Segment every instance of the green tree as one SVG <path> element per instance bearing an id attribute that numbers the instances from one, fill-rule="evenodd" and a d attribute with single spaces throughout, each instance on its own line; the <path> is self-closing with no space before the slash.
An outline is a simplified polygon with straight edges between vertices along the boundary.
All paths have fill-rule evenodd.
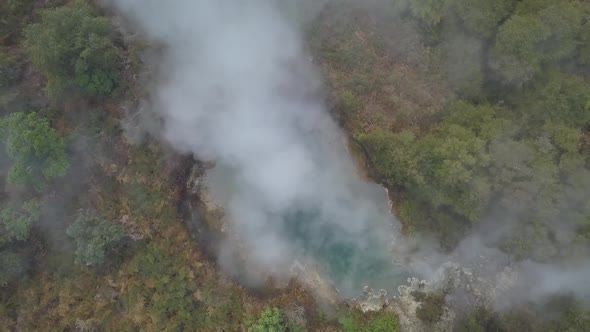
<path id="1" fill-rule="evenodd" d="M 412 179 L 418 183 L 424 183 L 424 180 L 418 169 L 418 151 L 416 148 L 416 136 L 414 132 L 406 130 L 396 134 L 392 132 L 379 129 L 370 133 L 358 136 L 359 140 L 367 150 L 371 158 L 372 164 L 376 169 L 380 175 L 380 177 L 390 185 L 403 185 L 407 180 Z"/>
<path id="2" fill-rule="evenodd" d="M 578 45 L 578 35 L 582 27 L 582 23 L 585 18 L 584 13 L 579 3 L 569 1 L 564 3 L 557 3 L 553 2 L 551 6 L 543 9 L 537 14 L 544 25 L 548 27 L 550 32 L 549 36 L 539 45 L 539 51 L 543 56 L 546 61 L 555 61 L 572 56 Z"/>
<path id="3" fill-rule="evenodd" d="M 379 130 L 359 137 L 359 141 L 364 145 L 374 167 L 382 180 L 390 187 L 401 187 L 404 191 L 403 199 L 409 201 L 401 205 L 411 208 L 405 212 L 414 210 L 417 206 L 429 208 L 428 221 L 416 221 L 416 226 L 425 227 L 435 231 L 441 238 L 445 247 L 450 248 L 458 238 L 459 232 L 472 223 L 477 222 L 493 196 L 493 181 L 488 171 L 491 161 L 488 147 L 492 139 L 505 131 L 508 123 L 499 116 L 497 108 L 486 105 L 474 105 L 463 102 L 456 102 L 449 105 L 446 118 L 428 134 L 418 137 L 411 131 L 406 130 L 396 134 Z"/>
<path id="4" fill-rule="evenodd" d="M 108 222 L 101 216 L 94 211 L 82 210 L 78 212 L 77 220 L 67 228 L 66 233 L 75 240 L 77 248 L 76 252 L 77 258 L 77 263 L 86 266 L 93 266 L 103 264 L 107 255 L 115 249 L 121 242 L 124 236 L 124 229 L 118 224 Z"/>
<path id="5" fill-rule="evenodd" d="M 120 77 L 120 61 L 112 39 L 113 32 L 108 18 L 97 16 L 87 1 L 77 0 L 72 4 L 57 8 L 42 10 L 41 15 L 41 22 L 28 26 L 25 31 L 25 46 L 32 58 L 33 62 L 48 78 L 47 89 L 50 96 L 57 97 L 68 91 L 77 90 L 88 96 L 102 96 L 110 94 L 115 88 Z"/>
<path id="6" fill-rule="evenodd" d="M 283 332 L 287 330 L 287 327 L 284 316 L 281 310 L 275 307 L 268 307 L 263 310 L 259 319 L 250 327 L 249 332 Z"/>
<path id="7" fill-rule="evenodd" d="M 490 159 L 486 148 L 489 140 L 503 130 L 503 121 L 496 118 L 496 109 L 485 105 L 476 106 L 461 102 L 450 105 L 449 110 L 450 114 L 438 128 L 425 136 L 414 146 L 417 151 L 417 169 L 420 175 L 417 180 L 409 183 L 409 187 L 414 196 L 420 200 L 428 203 L 435 208 L 449 208 L 455 213 L 471 221 L 475 221 L 486 204 L 491 195 L 489 182 L 484 175 L 484 171 L 489 164 Z"/>
<path id="8" fill-rule="evenodd" d="M 519 84 L 529 80 L 541 71 L 541 65 L 543 56 L 537 47 L 541 42 L 547 39 L 550 34 L 549 27 L 545 26 L 539 18 L 531 15 L 523 16 L 516 15 L 507 20 L 499 29 L 492 52 L 493 58 L 491 65 L 503 78 L 506 82 Z"/>
<path id="9" fill-rule="evenodd" d="M 547 133 L 548 133 L 554 146 L 558 149 L 560 153 L 564 153 L 577 154 L 581 137 L 581 132 L 579 128 L 572 128 L 562 124 L 556 124 L 549 122 L 542 129 Z"/>
<path id="10" fill-rule="evenodd" d="M 64 176 L 69 166 L 64 141 L 50 125 L 47 119 L 35 113 L 17 112 L 0 121 L 0 136 L 5 142 L 8 154 L 13 159 L 14 164 L 9 173 L 8 178 L 12 183 L 20 185 L 30 185 L 38 191 L 44 190 L 52 178 Z"/>
<path id="11" fill-rule="evenodd" d="M 0 219 L 4 227 L 4 232 L 0 232 L 0 244 L 3 242 L 8 242 L 14 240 L 23 241 L 28 239 L 32 226 L 40 220 L 40 214 L 39 203 L 35 200 L 30 200 L 32 201 L 25 202 L 20 209 L 7 208 L 0 211 Z"/>
<path id="12" fill-rule="evenodd" d="M 503 77 L 509 83 L 521 83 L 529 80 L 540 72 L 543 64 L 549 63 L 573 56 L 579 43 L 578 37 L 582 28 L 582 23 L 584 15 L 581 5 L 575 2 L 562 2 L 558 3 L 543 1 L 538 2 L 532 1 L 524 1 L 518 4 L 516 14 L 512 16 L 499 28 L 492 54 L 494 59 L 492 65 Z"/>
<path id="13" fill-rule="evenodd" d="M 518 123 L 527 134 L 532 136 L 541 134 L 546 123 L 561 124 L 573 128 L 583 128 L 590 123 L 590 86 L 583 77 L 564 73 L 554 69 L 547 71 L 521 94 L 513 98 L 519 116 Z"/>
<path id="14" fill-rule="evenodd" d="M 489 198 L 489 185 L 475 181 L 480 170 L 486 166 L 489 158 L 485 151 L 486 141 L 481 139 L 465 128 L 457 125 L 450 125 L 435 135 L 428 135 L 420 142 L 421 158 L 420 169 L 428 180 L 424 186 L 414 188 L 416 192 L 426 201 L 430 202 L 434 207 L 439 208 L 450 207 L 455 212 L 471 221 L 475 221 Z"/>

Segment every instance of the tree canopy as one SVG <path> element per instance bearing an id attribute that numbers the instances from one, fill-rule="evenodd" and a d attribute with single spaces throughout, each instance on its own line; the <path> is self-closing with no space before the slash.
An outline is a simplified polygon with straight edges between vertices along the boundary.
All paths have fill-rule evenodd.
<path id="1" fill-rule="evenodd" d="M 97 212 L 89 210 L 80 210 L 74 223 L 68 227 L 66 233 L 76 241 L 76 250 L 77 262 L 84 266 L 95 266 L 104 263 L 107 255 L 115 249 L 120 243 L 124 236 L 123 228 L 117 224 L 109 222 L 102 217 Z"/>
<path id="2" fill-rule="evenodd" d="M 24 203 L 20 209 L 7 208 L 0 211 L 0 219 L 4 228 L 2 232 L 0 232 L 0 244 L 15 240 L 23 241 L 28 239 L 32 226 L 38 222 L 40 217 L 39 204 L 35 199 Z"/>
<path id="3" fill-rule="evenodd" d="M 40 14 L 41 18 L 40 22 L 28 26 L 25 30 L 25 45 L 36 67 L 47 76 L 47 90 L 50 96 L 56 97 L 67 92 L 78 91 L 85 95 L 92 96 L 104 96 L 110 94 L 117 85 L 121 74 L 119 57 L 116 48 L 113 43 L 113 31 L 108 18 L 97 15 L 92 7 L 85 0 L 76 0 L 72 4 L 56 8 L 42 10 Z"/>
<path id="4" fill-rule="evenodd" d="M 287 331 L 287 326 L 285 322 L 284 315 L 281 310 L 275 307 L 267 307 L 262 311 L 261 315 L 257 321 L 250 327 L 249 332 L 282 332 Z"/>
<path id="5" fill-rule="evenodd" d="M 68 158 L 65 149 L 64 139 L 60 137 L 56 130 L 50 126 L 48 120 L 35 112 L 30 113 L 18 112 L 10 115 L 0 121 L 0 138 L 5 142 L 8 154 L 13 159 L 14 163 L 9 173 L 8 179 L 15 184 L 32 186 L 36 191 L 43 191 L 53 178 L 64 176 L 69 168 Z"/>

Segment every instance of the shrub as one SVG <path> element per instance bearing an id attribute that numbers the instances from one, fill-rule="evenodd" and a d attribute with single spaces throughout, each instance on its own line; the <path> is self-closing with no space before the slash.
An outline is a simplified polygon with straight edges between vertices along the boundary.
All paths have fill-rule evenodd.
<path id="1" fill-rule="evenodd" d="M 340 319 L 340 323 L 345 332 L 397 332 L 400 330 L 399 319 L 394 313 L 384 311 L 368 313 L 362 313 L 357 311 L 349 314 Z"/>

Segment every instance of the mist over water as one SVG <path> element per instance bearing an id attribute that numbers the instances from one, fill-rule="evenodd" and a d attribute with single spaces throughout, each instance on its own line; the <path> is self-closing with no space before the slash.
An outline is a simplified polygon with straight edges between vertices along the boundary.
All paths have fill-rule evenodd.
<path id="1" fill-rule="evenodd" d="M 318 272 L 325 274 L 345 296 L 356 296 L 364 286 L 393 290 L 408 277 L 408 269 L 392 263 L 392 255 L 391 246 L 399 235 L 395 227 L 397 222 L 389 213 L 389 202 L 386 192 L 381 186 L 357 180 L 343 198 L 349 198 L 349 202 L 342 201 L 342 210 L 347 213 L 364 208 L 355 204 L 354 199 L 370 204 L 366 211 L 354 216 L 337 216 L 341 218 L 358 218 L 358 224 L 364 228 L 349 228 L 337 220 L 328 220 L 316 204 L 298 205 L 280 212 L 272 216 L 276 235 L 290 246 L 292 251 L 283 256 L 281 264 L 286 263 L 292 267 L 300 263 Z M 218 166 L 208 172 L 207 181 L 217 202 L 221 202 L 225 206 L 231 206 L 231 202 L 236 198 L 241 187 L 237 182 L 235 170 Z M 239 224 L 234 225 L 241 234 L 249 231 Z M 230 209 L 235 213 L 241 214 L 240 209 Z M 231 220 L 239 220 L 239 216 L 233 216 Z M 341 193 L 333 193 L 335 197 Z M 272 246 L 265 249 L 273 250 Z M 350 175 L 354 180 L 356 175 Z"/>
<path id="2" fill-rule="evenodd" d="M 345 146 L 343 135 L 326 110 L 318 71 L 309 61 L 303 46 L 302 37 L 279 1 L 264 0 L 250 1 L 187 0 L 168 2 L 157 1 L 119 0 L 113 4 L 151 39 L 166 46 L 166 54 L 159 66 L 162 74 L 153 91 L 154 108 L 163 119 L 164 127 L 160 135 L 178 151 L 192 153 L 198 158 L 215 161 L 217 166 L 210 176 L 209 185 L 224 208 L 227 220 L 238 235 L 240 248 L 233 240 L 225 243 L 219 257 L 222 266 L 254 283 L 263 281 L 264 276 L 270 274 L 277 278 L 288 278 L 293 261 L 311 262 L 333 279 L 337 287 L 345 294 L 358 294 L 364 286 L 394 288 L 400 282 L 388 248 L 395 234 L 384 188 L 362 182 Z M 236 261 L 224 253 L 244 248 L 247 268 L 255 274 L 236 269 Z"/>

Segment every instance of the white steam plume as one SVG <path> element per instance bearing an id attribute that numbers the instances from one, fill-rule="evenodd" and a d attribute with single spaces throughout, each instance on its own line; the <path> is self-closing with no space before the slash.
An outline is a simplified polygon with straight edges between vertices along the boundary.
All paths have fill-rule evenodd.
<path id="1" fill-rule="evenodd" d="M 349 290 L 360 290 L 364 282 L 371 283 L 378 279 L 389 280 L 393 288 L 396 284 L 390 274 L 391 265 L 386 246 L 391 234 L 383 231 L 390 221 L 383 192 L 376 186 L 363 183 L 357 176 L 354 164 L 345 149 L 340 130 L 327 113 L 322 100 L 317 96 L 321 83 L 305 53 L 301 36 L 278 1 L 264 0 L 245 1 L 191 0 L 162 1 L 150 0 L 117 0 L 114 4 L 123 14 L 134 22 L 150 37 L 167 46 L 167 55 L 162 67 L 167 79 L 159 85 L 155 97 L 158 110 L 164 119 L 163 137 L 180 151 L 193 153 L 199 158 L 216 161 L 221 170 L 230 170 L 213 179 L 212 187 L 231 187 L 224 192 L 224 206 L 232 224 L 250 249 L 255 265 L 282 273 L 295 258 L 308 257 L 328 266 L 339 287 Z"/>

